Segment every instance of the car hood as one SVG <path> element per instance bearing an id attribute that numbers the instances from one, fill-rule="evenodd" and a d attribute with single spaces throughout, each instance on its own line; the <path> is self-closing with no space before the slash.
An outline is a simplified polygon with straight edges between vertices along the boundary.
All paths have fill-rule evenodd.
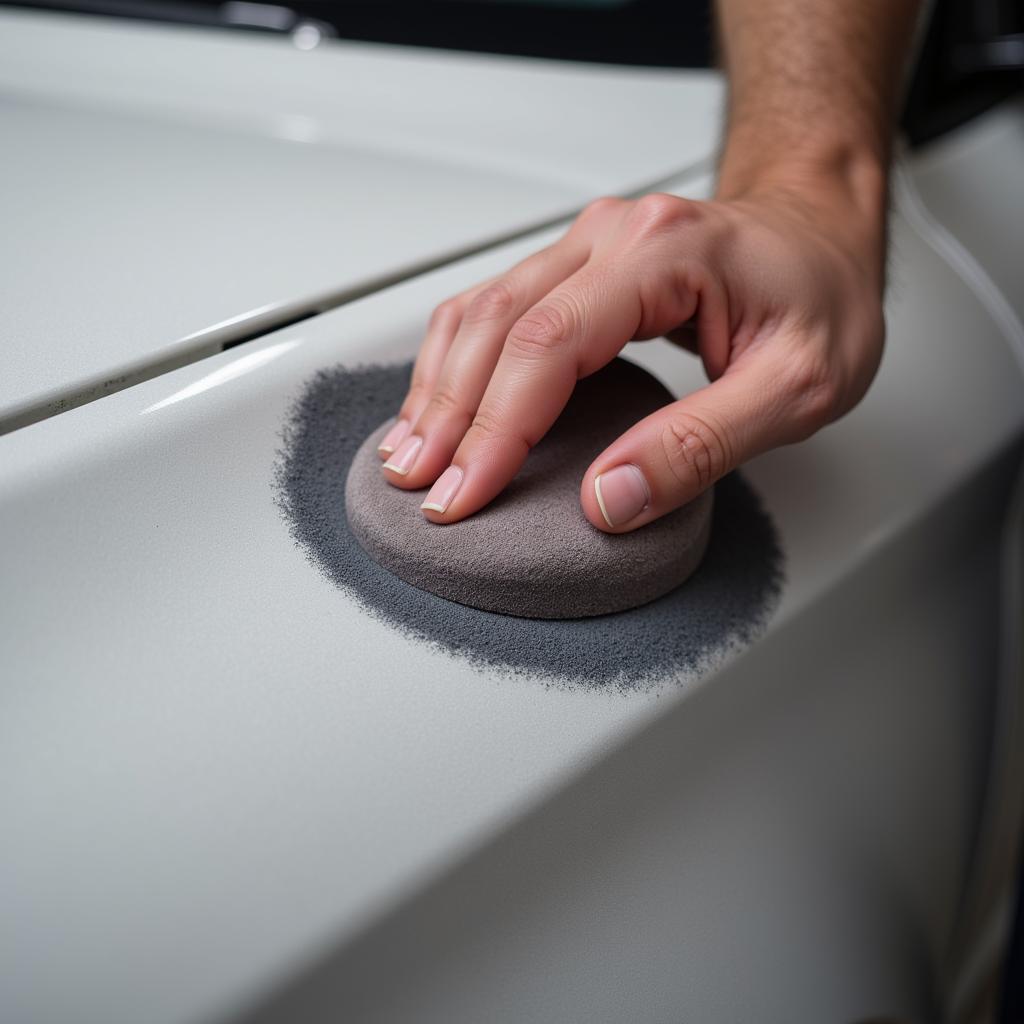
<path id="1" fill-rule="evenodd" d="M 422 311 L 556 239 L 546 231 L 439 269 L 0 438 L 0 804 L 5 836 L 0 848 L 0 987 L 6 1019 L 123 1022 L 354 1020 L 360 1021 L 637 1020 L 636 1005 L 676 1007 L 733 1000 L 717 1019 L 747 1020 L 759 994 L 818 961 L 826 912 L 828 977 L 846 979 L 852 962 L 883 1003 L 893 984 L 885 942 L 916 950 L 924 935 L 946 950 L 987 769 L 991 683 L 981 624 L 994 614 L 979 585 L 994 565 L 1004 458 L 1024 435 L 1015 341 L 937 249 L 935 229 L 903 184 L 894 196 L 889 342 L 878 379 L 859 408 L 810 440 L 763 455 L 743 470 L 775 522 L 786 560 L 781 601 L 761 637 L 740 640 L 644 689 L 619 688 L 611 674 L 579 688 L 454 655 L 378 618 L 303 557 L 270 486 L 294 400 L 325 369 L 407 361 L 417 350 Z M 681 396 L 705 383 L 699 362 L 656 340 L 627 350 Z M 862 1019 L 864 1003 L 839 1005 L 827 984 L 788 1019 Z M 527 986 L 550 983 L 555 994 L 598 991 L 586 1011 L 551 1012 Z M 879 979 L 858 965 L 867 935 L 879 955 Z M 680 195 L 706 196 L 708 182 L 679 182 Z M 846 945 L 845 921 L 868 922 Z"/>
<path id="2" fill-rule="evenodd" d="M 554 65 L 538 61 L 435 53 L 332 41 L 307 54 L 285 40 L 60 15 L 7 12 L 0 15 L 0 127 L 6 146 L 0 173 L 0 221 L 4 226 L 2 298 L 7 326 L 0 392 L 0 430 L 18 427 L 195 360 L 257 333 L 312 314 L 570 214 L 596 194 L 653 187 L 667 175 L 698 166 L 713 149 L 721 87 L 714 74 Z"/>

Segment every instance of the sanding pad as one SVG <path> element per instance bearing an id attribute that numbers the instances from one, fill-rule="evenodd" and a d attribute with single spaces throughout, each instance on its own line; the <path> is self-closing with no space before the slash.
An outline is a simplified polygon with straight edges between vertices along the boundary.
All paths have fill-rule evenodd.
<path id="1" fill-rule="evenodd" d="M 391 422 L 385 423 L 365 441 L 352 462 L 346 485 L 346 510 L 353 535 L 376 562 L 413 586 L 467 606 L 526 618 L 571 619 L 617 612 L 650 602 L 683 583 L 697 567 L 709 540 L 712 504 L 710 489 L 691 503 L 629 534 L 609 535 L 590 525 L 578 502 L 581 479 L 593 459 L 631 425 L 672 400 L 671 394 L 652 376 L 634 364 L 618 358 L 602 370 L 579 382 L 560 419 L 530 454 L 518 476 L 496 500 L 475 515 L 452 525 L 431 524 L 419 510 L 425 491 L 403 491 L 384 480 L 376 448 Z"/>

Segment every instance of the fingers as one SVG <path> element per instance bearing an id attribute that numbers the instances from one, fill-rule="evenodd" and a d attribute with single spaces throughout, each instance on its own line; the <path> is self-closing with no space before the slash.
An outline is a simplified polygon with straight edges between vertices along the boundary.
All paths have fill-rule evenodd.
<path id="1" fill-rule="evenodd" d="M 434 390 L 444 362 L 456 334 L 466 308 L 476 295 L 492 282 L 484 281 L 479 285 L 440 304 L 432 314 L 426 335 L 418 353 L 413 370 L 409 390 L 401 406 L 395 423 L 385 435 L 378 447 L 378 455 L 383 460 L 390 456 L 409 433 L 412 424 L 419 416 Z"/>
<path id="2" fill-rule="evenodd" d="M 562 240 L 496 279 L 440 308 L 431 324 L 399 422 L 385 440 L 383 473 L 391 483 L 411 489 L 432 485 L 422 507 L 433 522 L 455 522 L 481 509 L 507 485 L 561 412 L 578 380 L 608 363 L 628 341 L 666 334 L 701 355 L 711 384 L 649 416 L 613 443 L 588 469 L 581 486 L 582 508 L 593 526 L 610 533 L 630 532 L 687 503 L 740 463 L 769 448 L 801 439 L 839 415 L 862 393 L 863 345 L 844 359 L 843 339 L 866 333 L 848 325 L 850 303 L 831 303 L 815 272 L 816 259 L 835 258 L 814 235 L 808 239 L 810 258 L 791 234 L 736 208 L 655 194 L 635 201 L 604 200 L 587 208 Z M 831 269 L 837 292 L 860 294 L 842 261 Z"/>
<path id="3" fill-rule="evenodd" d="M 470 515 L 492 500 L 510 482 L 531 449 L 546 433 L 568 401 L 577 380 L 607 364 L 629 339 L 650 326 L 638 280 L 650 271 L 639 258 L 627 268 L 609 263 L 586 265 L 515 322 L 508 336 L 474 419 L 452 458 L 452 465 L 437 482 L 424 503 L 425 514 L 435 522 L 453 522 Z M 686 320 L 693 313 L 698 298 L 685 286 L 659 293 L 660 314 L 667 324 Z"/>
<path id="4" fill-rule="evenodd" d="M 646 417 L 614 442 L 591 464 L 581 484 L 581 504 L 590 523 L 607 533 L 630 532 L 686 504 L 744 461 L 770 448 L 802 438 L 828 417 L 820 396 L 799 387 L 786 363 L 772 354 L 738 362 L 718 380 Z"/>
<path id="5" fill-rule="evenodd" d="M 392 428 L 399 435 L 384 465 L 385 477 L 398 486 L 412 490 L 430 484 L 445 469 L 475 416 L 508 334 L 518 318 L 539 299 L 585 263 L 590 250 L 579 237 L 571 234 L 555 245 L 537 253 L 475 292 L 464 306 L 460 322 L 433 380 L 429 395 L 421 388 L 403 409 L 417 412 L 407 429 Z M 423 357 L 433 371 L 439 346 Z M 421 379 L 430 380 L 427 369 Z M 395 441 L 390 435 L 384 441 Z"/>

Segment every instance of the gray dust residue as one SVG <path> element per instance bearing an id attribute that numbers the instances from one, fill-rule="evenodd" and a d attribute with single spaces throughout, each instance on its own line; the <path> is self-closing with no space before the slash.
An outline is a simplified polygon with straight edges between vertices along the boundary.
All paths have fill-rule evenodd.
<path id="1" fill-rule="evenodd" d="M 409 585 L 373 562 L 350 531 L 345 509 L 345 486 L 350 464 L 365 438 L 398 409 L 409 382 L 410 364 L 331 369 L 315 375 L 296 402 L 283 433 L 284 444 L 275 472 L 276 498 L 295 540 L 318 570 L 361 605 L 369 614 L 443 651 L 493 669 L 538 676 L 562 684 L 629 689 L 660 684 L 680 673 L 696 670 L 730 650 L 750 642 L 763 627 L 778 598 L 782 581 L 782 555 L 774 525 L 751 487 L 735 472 L 717 485 L 711 539 L 702 564 L 684 585 L 651 603 L 628 611 L 588 619 L 546 620 L 518 618 L 465 607 Z"/>

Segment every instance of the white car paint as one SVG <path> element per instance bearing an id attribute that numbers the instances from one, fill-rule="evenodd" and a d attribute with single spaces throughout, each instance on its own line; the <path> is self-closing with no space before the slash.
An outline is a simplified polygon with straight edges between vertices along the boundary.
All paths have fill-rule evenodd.
<path id="1" fill-rule="evenodd" d="M 721 85 L 714 74 L 556 66 L 538 61 L 444 55 L 332 41 L 306 53 L 286 40 L 97 19 L 0 11 L 0 217 L 9 245 L 0 292 L 5 318 L 5 371 L 0 378 L 0 431 L 18 426 L 219 350 L 222 344 L 304 315 L 564 215 L 597 194 L 647 187 L 708 157 L 713 148 Z"/>
<path id="2" fill-rule="evenodd" d="M 950 229 L 915 190 L 916 156 L 902 175 L 894 219 L 888 350 L 877 383 L 857 411 L 808 442 L 759 458 L 747 470 L 780 527 L 788 557 L 788 583 L 766 635 L 738 658 L 639 695 L 559 690 L 486 672 L 416 644 L 365 616 L 297 553 L 271 499 L 270 477 L 283 416 L 302 383 L 323 366 L 411 357 L 431 306 L 556 237 L 542 232 L 450 265 L 0 437 L 0 649 L 5 667 L 0 718 L 0 891 L 0 1004 L 10 1020 L 138 1021 L 242 1020 L 477 1021 L 852 1020 L 881 1012 L 931 1020 L 958 968 L 959 911 L 986 792 L 996 682 L 994 581 L 1005 498 L 1024 436 L 1023 330 L 984 268 L 1000 251 L 982 237 L 963 240 L 969 267 L 949 251 Z M 697 363 L 658 342 L 630 348 L 679 394 L 701 383 Z M 691 174 L 669 185 L 683 195 L 706 195 L 708 180 Z"/>

